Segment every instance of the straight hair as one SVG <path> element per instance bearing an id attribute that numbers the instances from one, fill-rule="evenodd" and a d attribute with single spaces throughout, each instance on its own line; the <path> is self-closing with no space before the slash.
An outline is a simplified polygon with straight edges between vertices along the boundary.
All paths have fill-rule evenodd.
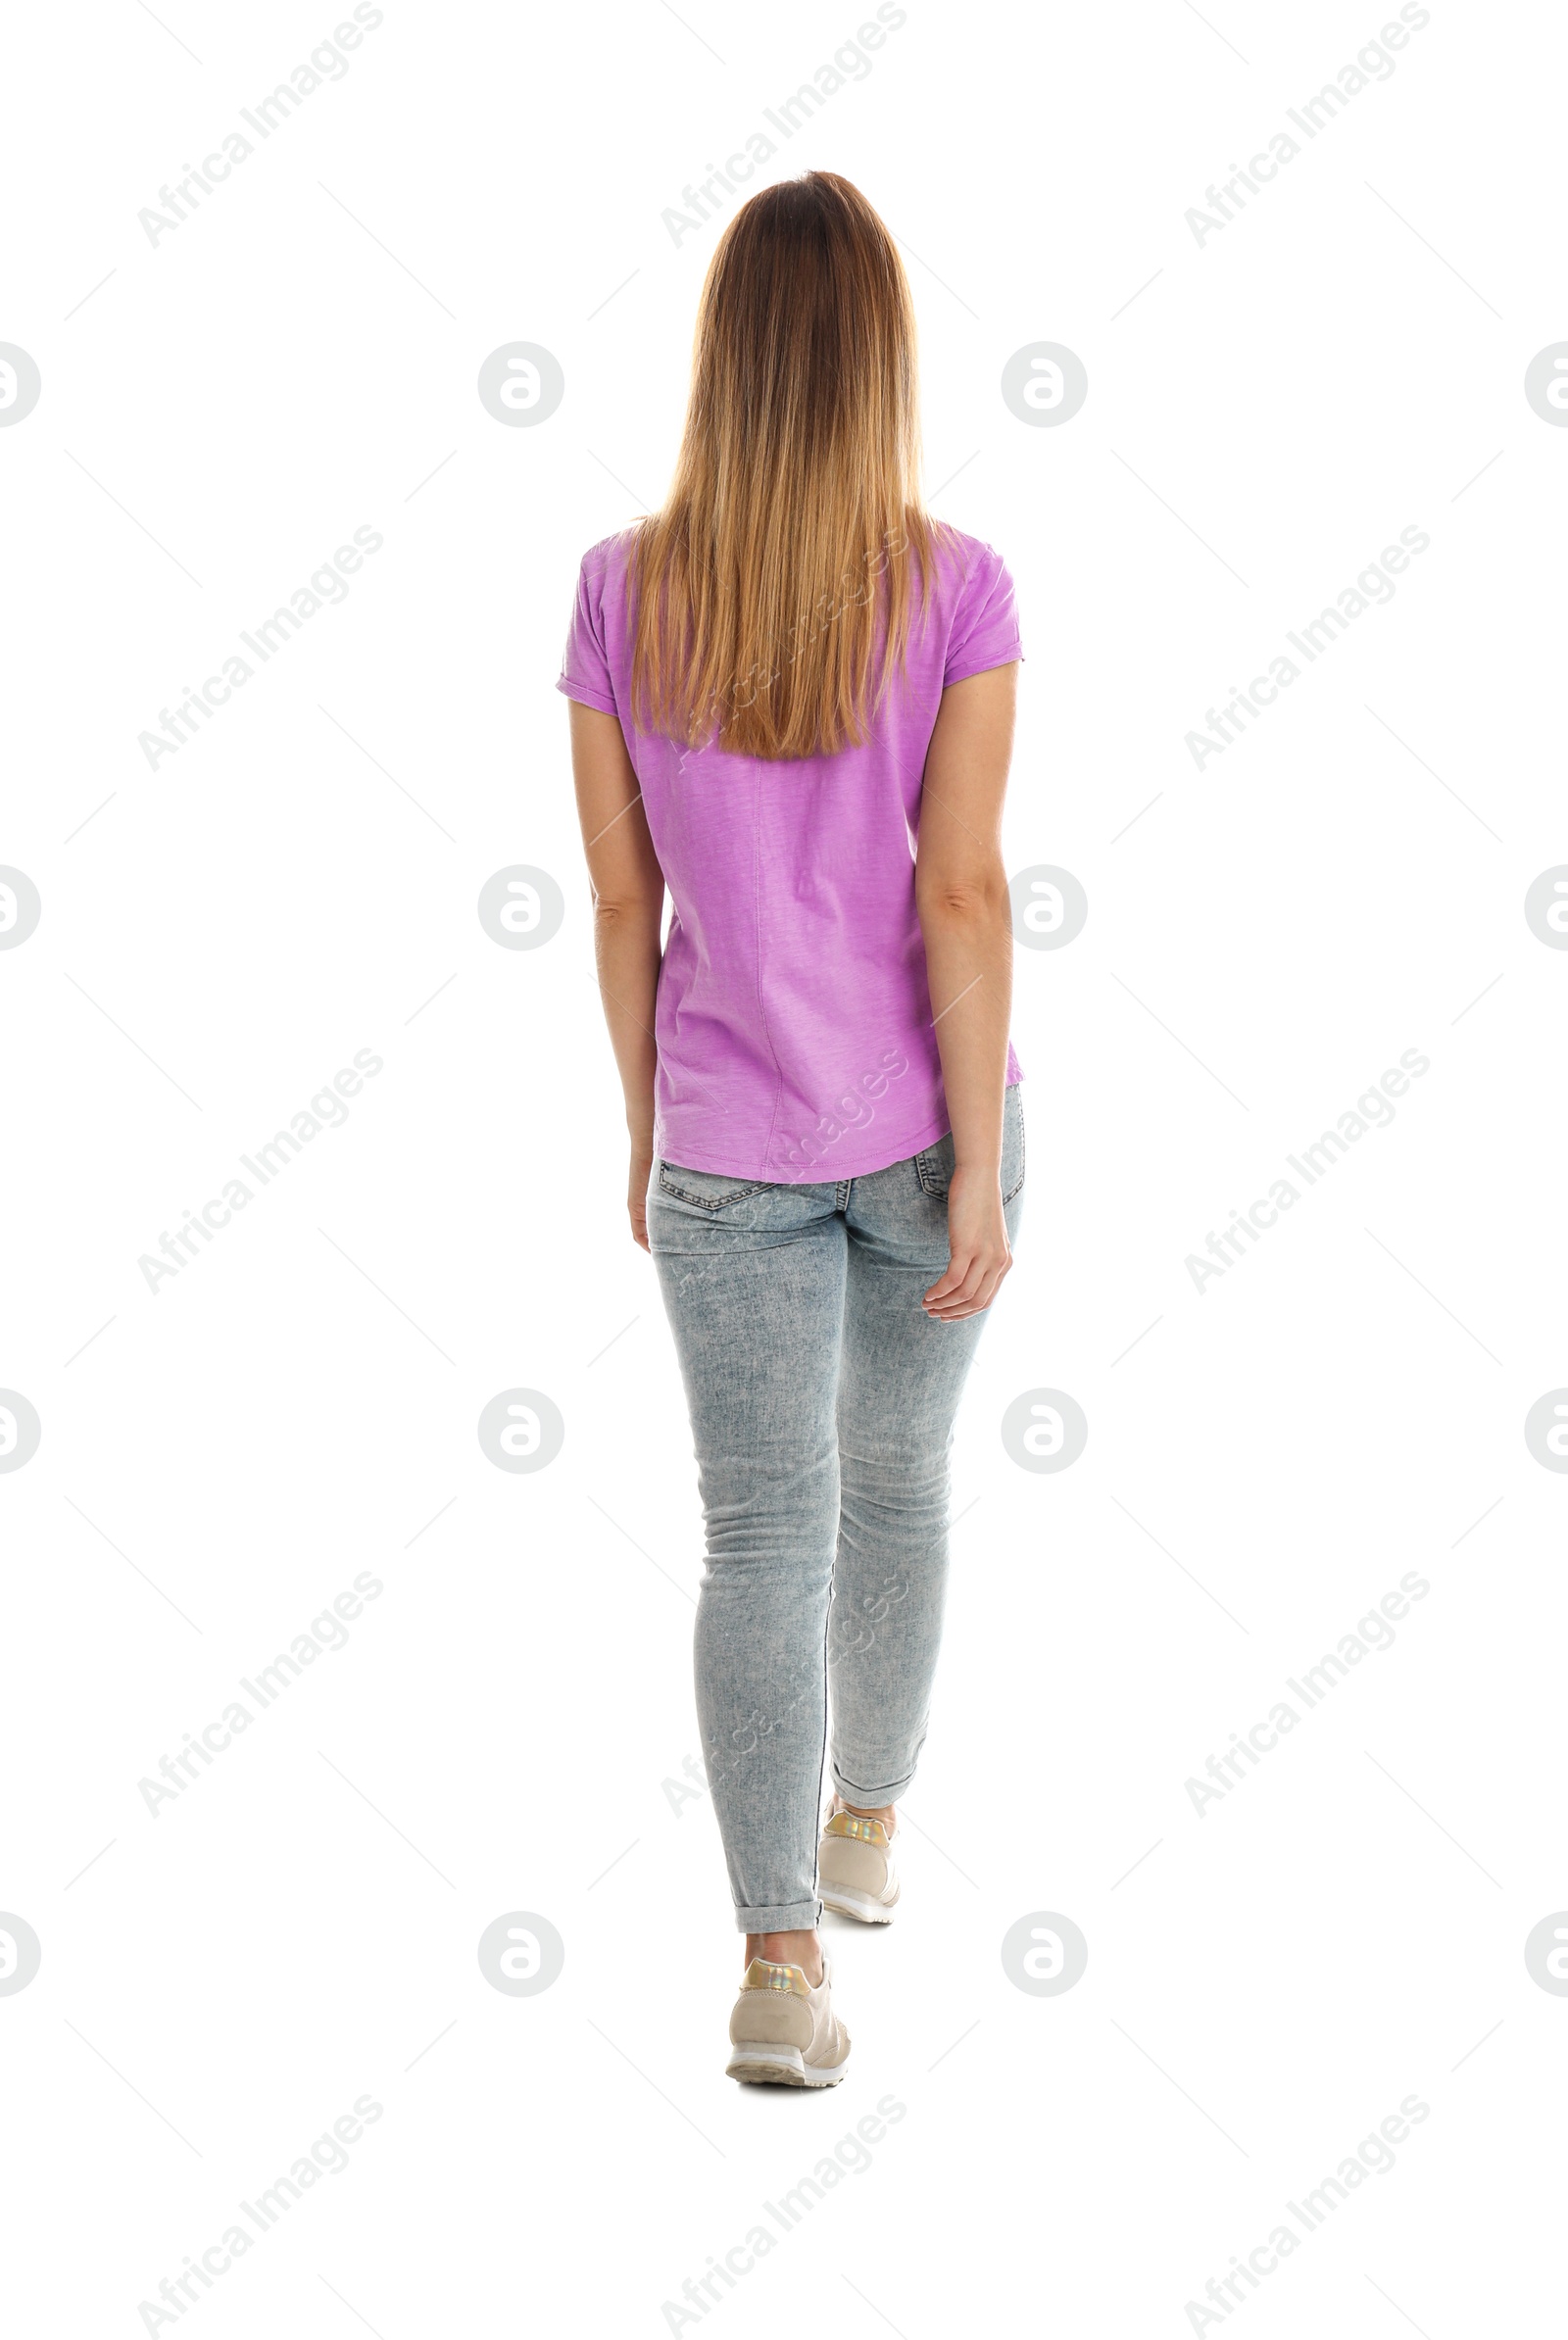
<path id="1" fill-rule="evenodd" d="M 893 237 L 858 188 L 833 172 L 812 171 L 759 192 L 734 216 L 717 244 L 699 302 L 689 406 L 668 500 L 633 532 L 626 586 L 637 602 L 632 629 L 632 715 L 640 730 L 767 760 L 798 758 L 863 745 L 896 667 L 903 669 L 915 606 L 925 621 L 937 529 L 920 503 L 915 320 L 906 278 Z"/>

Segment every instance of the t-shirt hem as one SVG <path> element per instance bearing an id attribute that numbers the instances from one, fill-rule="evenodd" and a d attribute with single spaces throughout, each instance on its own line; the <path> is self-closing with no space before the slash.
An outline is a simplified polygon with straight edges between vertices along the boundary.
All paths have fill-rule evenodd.
<path id="1" fill-rule="evenodd" d="M 951 1124 L 945 1112 L 920 1129 L 899 1141 L 898 1149 L 891 1153 L 877 1147 L 872 1158 L 862 1158 L 847 1152 L 842 1145 L 836 1143 L 827 1147 L 820 1163 L 811 1165 L 808 1173 L 778 1178 L 770 1183 L 785 1185 L 823 1185 L 872 1175 L 909 1159 L 940 1142 L 949 1132 Z"/>
<path id="2" fill-rule="evenodd" d="M 685 1168 L 702 1174 L 780 1186 L 831 1185 L 879 1173 L 929 1149 L 950 1134 L 952 1121 L 945 1111 L 912 1133 L 904 1135 L 891 1154 L 882 1147 L 870 1149 L 863 1155 L 846 1151 L 837 1142 L 827 1145 L 818 1162 L 809 1165 L 809 1174 L 779 1176 L 758 1168 L 755 1161 L 719 1160 L 703 1149 L 704 1159 L 666 1151 L 670 1141 L 667 1131 L 660 1134 L 661 1158 L 672 1168 Z M 789 1165 L 772 1165 L 774 1173 Z"/>
<path id="3" fill-rule="evenodd" d="M 702 1147 L 702 1157 L 667 1150 L 669 1144 L 680 1144 L 665 1134 L 661 1141 L 661 1157 L 672 1168 L 683 1168 L 704 1174 L 780 1186 L 832 1185 L 853 1178 L 868 1176 L 908 1159 L 938 1143 L 949 1132 L 950 1120 L 944 1114 L 913 1133 L 901 1138 L 891 1154 L 880 1148 L 864 1157 L 847 1151 L 839 1141 L 826 1144 L 821 1158 L 801 1175 L 793 1175 L 787 1162 L 759 1168 L 755 1156 L 745 1163 L 730 1159 L 720 1160 Z"/>
<path id="4" fill-rule="evenodd" d="M 612 715 L 618 715 L 619 711 L 612 696 L 591 685 L 579 684 L 564 675 L 557 679 L 556 688 L 572 700 Z"/>

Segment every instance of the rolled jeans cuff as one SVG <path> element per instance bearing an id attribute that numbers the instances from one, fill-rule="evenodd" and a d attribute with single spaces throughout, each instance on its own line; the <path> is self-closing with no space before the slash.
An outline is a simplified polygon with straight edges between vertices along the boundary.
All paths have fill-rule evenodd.
<path id="1" fill-rule="evenodd" d="M 888 1784 L 866 1787 L 848 1781 L 834 1765 L 833 1781 L 837 1792 L 847 1804 L 872 1810 L 894 1804 L 909 1789 L 914 1776 L 912 1771 L 900 1779 Z"/>
<path id="2" fill-rule="evenodd" d="M 794 1904 L 750 1909 L 738 1908 L 736 1912 L 736 1927 L 744 1934 L 762 1934 L 798 1930 L 812 1931 L 820 1922 L 822 1904 L 815 1898 Z"/>

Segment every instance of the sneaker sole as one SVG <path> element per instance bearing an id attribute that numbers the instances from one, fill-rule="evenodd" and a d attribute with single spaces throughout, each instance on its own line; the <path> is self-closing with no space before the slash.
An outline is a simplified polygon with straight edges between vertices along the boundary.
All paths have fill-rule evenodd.
<path id="1" fill-rule="evenodd" d="M 809 2087 L 825 2087 L 840 2083 L 848 2071 L 848 2057 L 835 2066 L 808 2066 L 800 2051 L 780 2044 L 734 2043 L 725 2075 L 742 2082 L 758 2082 Z"/>
<path id="2" fill-rule="evenodd" d="M 884 1924 L 892 1922 L 899 1896 L 897 1887 L 891 1899 L 885 1902 L 848 1887 L 837 1885 L 823 1885 L 819 1890 L 824 1907 L 863 1923 Z"/>

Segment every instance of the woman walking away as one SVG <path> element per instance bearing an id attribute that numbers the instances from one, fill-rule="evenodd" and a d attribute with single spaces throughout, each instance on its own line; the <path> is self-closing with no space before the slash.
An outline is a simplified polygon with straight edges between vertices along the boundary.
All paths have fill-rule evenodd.
<path id="1" fill-rule="evenodd" d="M 1009 1268 L 1025 1170 L 1018 1066 L 1007 1040 L 1012 941 L 1000 837 L 1020 652 L 1010 577 L 995 550 L 928 517 L 919 500 L 914 325 L 894 240 L 860 192 L 836 174 L 815 171 L 755 195 L 724 231 L 702 293 L 689 407 L 674 483 L 662 511 L 585 556 L 564 668 L 605 1013 L 626 1101 L 631 1234 L 655 1258 L 689 1401 L 708 1542 L 694 1645 L 700 1729 L 746 1963 L 730 2028 L 730 2075 L 823 2087 L 844 2077 L 850 2049 L 816 1930 L 823 1906 L 874 1925 L 895 1915 L 897 1813 L 923 1745 L 943 1617 L 952 1426 L 987 1311 Z"/>

